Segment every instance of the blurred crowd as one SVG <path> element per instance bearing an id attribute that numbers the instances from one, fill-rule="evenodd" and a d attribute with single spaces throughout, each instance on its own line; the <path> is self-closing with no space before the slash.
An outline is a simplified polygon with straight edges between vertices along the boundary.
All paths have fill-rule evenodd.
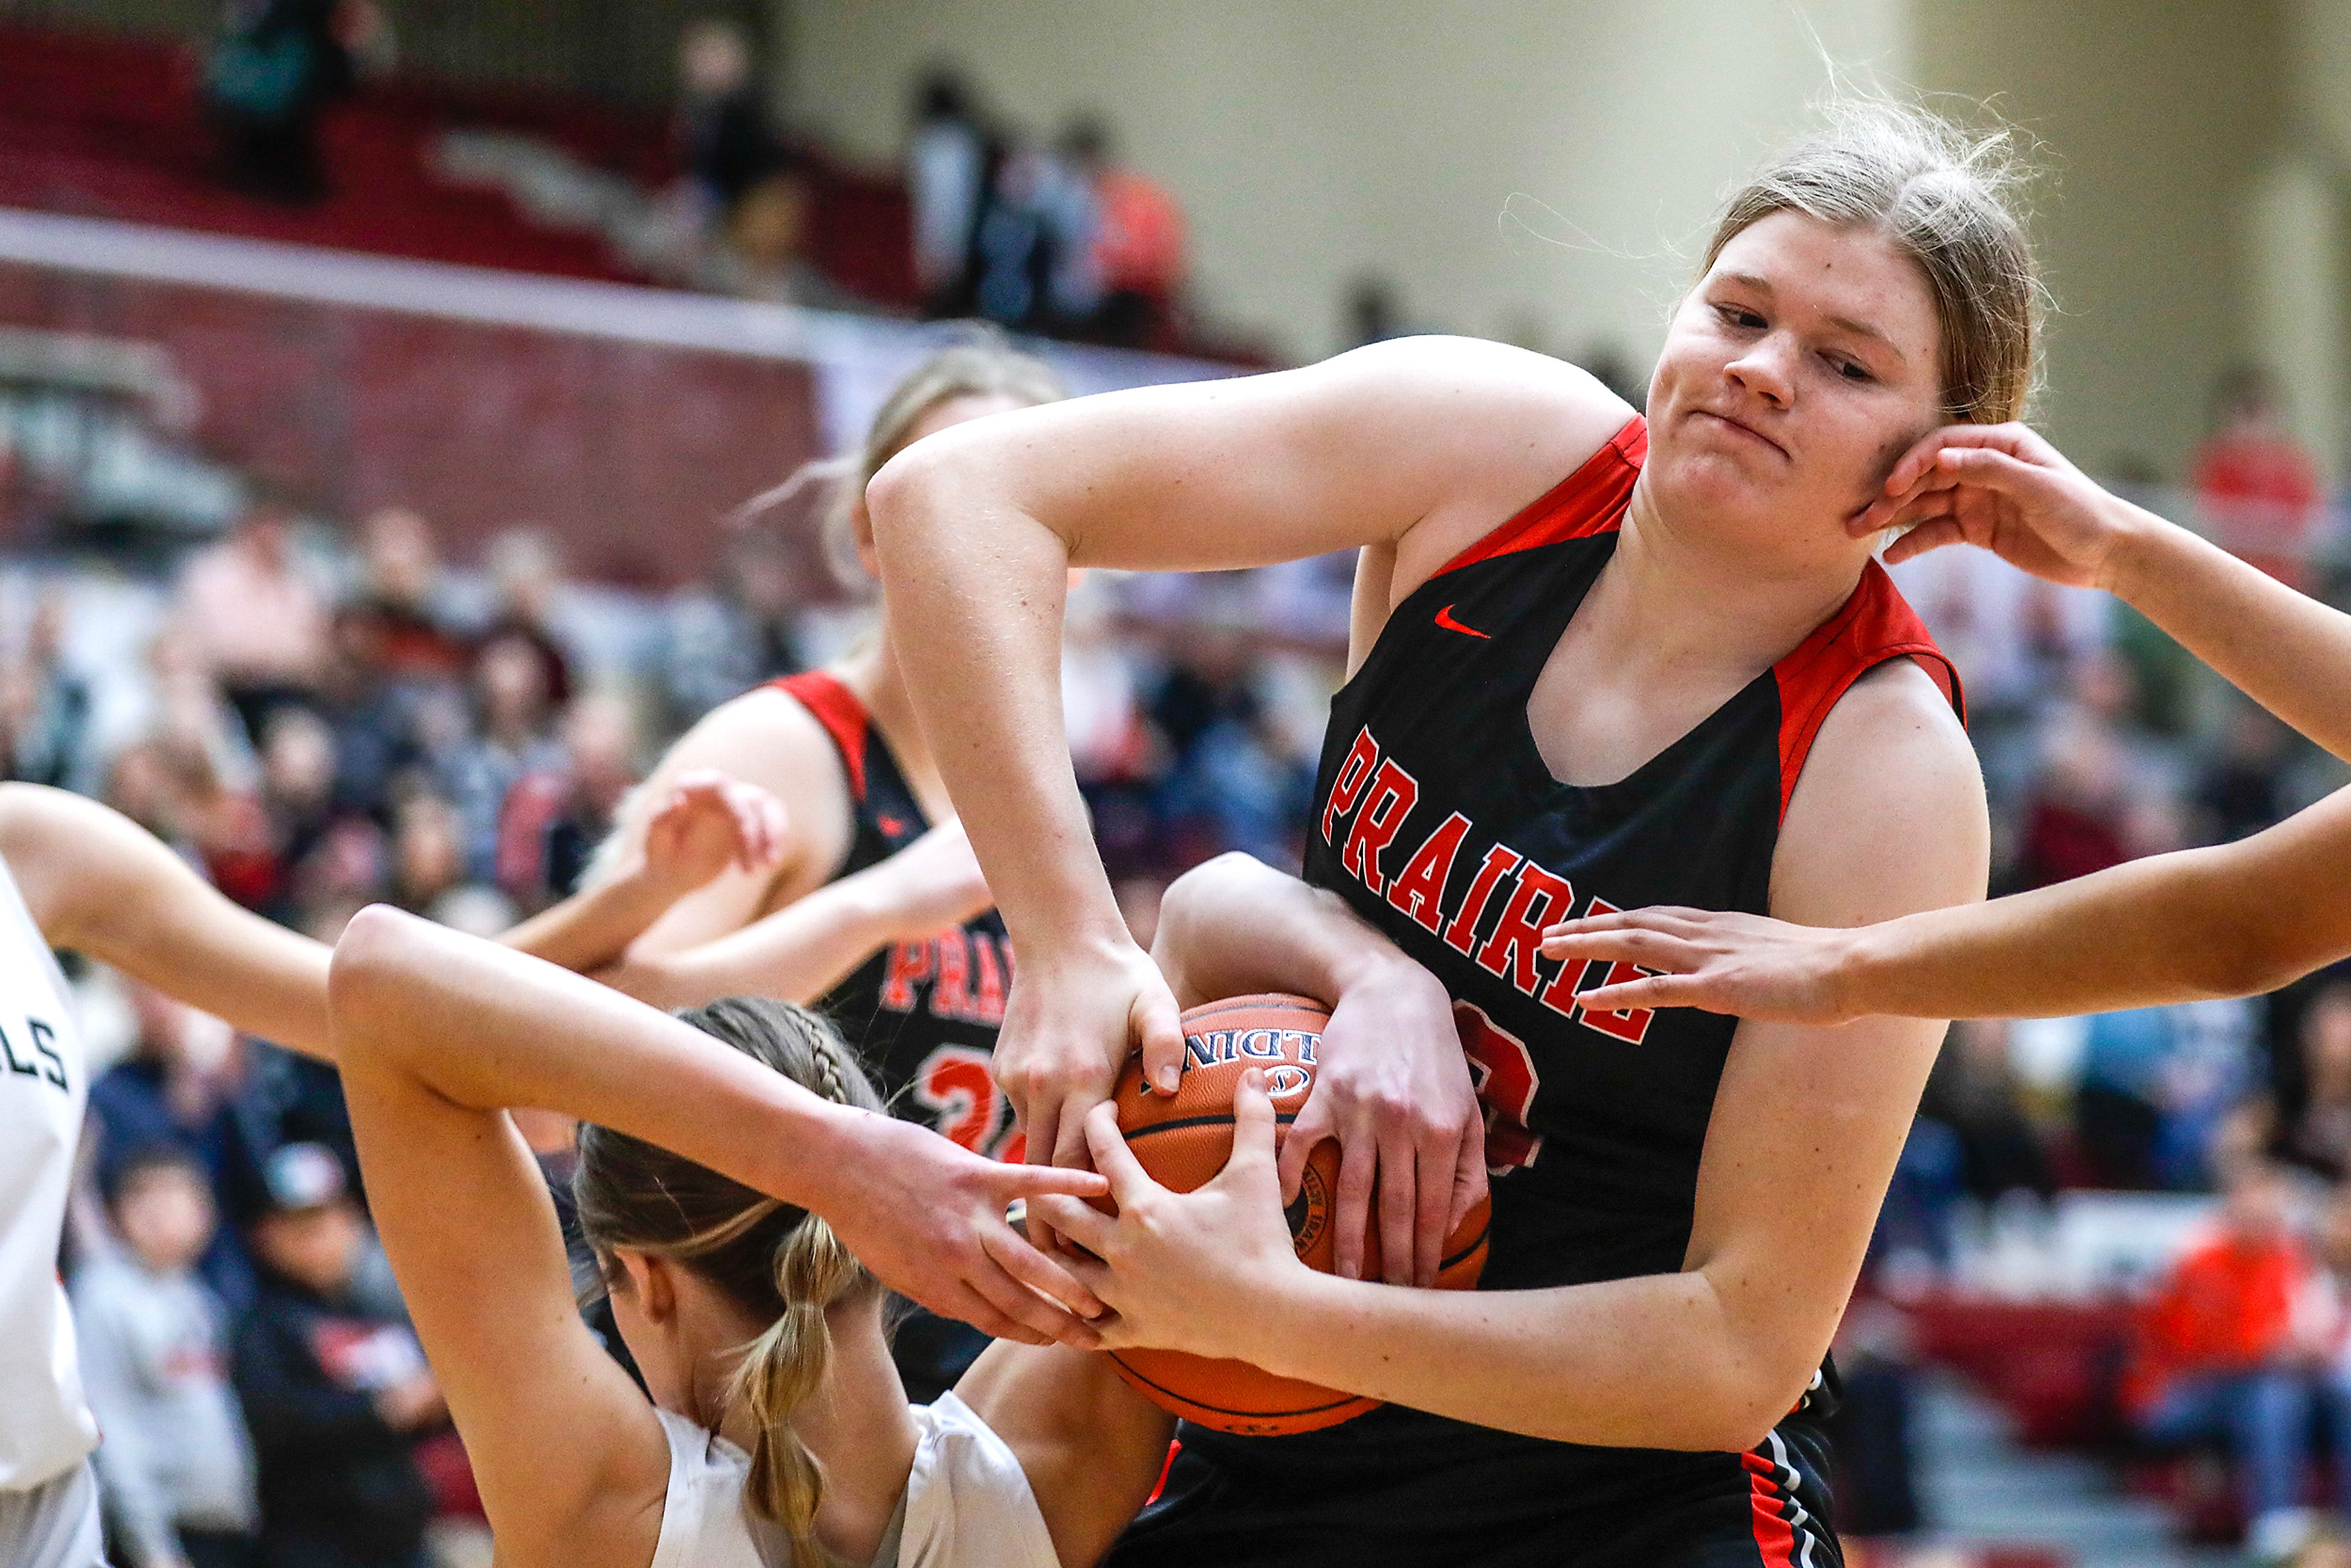
<path id="1" fill-rule="evenodd" d="M 914 84 L 901 173 L 908 201 L 911 271 L 922 314 L 935 318 L 982 319 L 1024 332 L 1134 348 L 1176 348 L 1186 264 L 1184 214 L 1166 186 L 1118 160 L 1112 125 L 1099 111 L 1078 112 L 1050 140 L 1031 135 L 993 107 L 957 68 L 940 66 Z M 820 161 L 773 125 L 751 44 L 734 25 L 708 19 L 688 27 L 681 42 L 675 145 L 684 177 L 670 200 L 687 236 L 695 281 L 726 292 L 832 309 L 872 309 L 876 303 L 819 267 L 811 255 L 811 229 L 821 200 Z"/>
<path id="2" fill-rule="evenodd" d="M 906 255 L 886 260 L 819 256 L 820 227 L 841 225 L 836 163 L 817 142 L 776 122 L 772 85 L 751 38 L 736 22 L 705 16 L 681 30 L 669 147 L 643 161 L 674 171 L 664 190 L 578 163 L 553 146 L 496 134 L 458 135 L 444 152 L 444 172 L 501 184 L 539 218 L 600 226 L 616 252 L 658 281 L 832 311 L 916 311 L 931 318 L 981 318 L 1020 331 L 1134 348 L 1176 349 L 1185 341 L 1186 231 L 1182 209 L 1165 185 L 1119 159 L 1112 123 L 1099 111 L 1076 112 L 1050 137 L 1035 136 L 991 104 L 960 69 L 943 64 L 914 84 L 902 167 Z M 226 180 L 247 193 L 285 204 L 314 204 L 330 193 L 335 178 L 321 152 L 321 116 L 397 57 L 392 23 L 373 0 L 229 0 L 206 52 L 203 94 Z"/>

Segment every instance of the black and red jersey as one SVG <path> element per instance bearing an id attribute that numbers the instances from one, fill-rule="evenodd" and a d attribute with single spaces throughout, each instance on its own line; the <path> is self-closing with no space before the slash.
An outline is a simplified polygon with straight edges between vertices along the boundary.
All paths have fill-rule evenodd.
<path id="1" fill-rule="evenodd" d="M 878 1086 L 899 1115 L 931 1125 L 964 1146 L 995 1157 L 1019 1159 L 1020 1151 L 1009 1104 L 996 1089 L 989 1066 L 1012 977 L 1012 956 L 1001 920 L 992 909 L 962 925 L 879 951 L 816 1004 L 859 1051 Z M 796 699 L 822 725 L 840 754 L 852 805 L 854 836 L 835 879 L 872 866 L 910 843 L 932 826 L 862 701 L 839 680 L 820 669 L 783 678 L 771 684 Z"/>
<path id="2" fill-rule="evenodd" d="M 1451 561 L 1397 606 L 1362 666 L 1334 698 L 1308 834 L 1305 879 L 1339 895 L 1447 985 L 1487 1115 L 1493 1209 L 1485 1290 L 1548 1287 L 1679 1270 L 1688 1243 L 1701 1151 L 1737 1019 L 1691 1009 L 1593 1014 L 1576 997 L 1614 975 L 1604 966 L 1543 958 L 1538 933 L 1567 917 L 1661 904 L 1766 914 L 1773 857 L 1787 805 L 1820 725 L 1855 680 L 1881 662 L 1913 657 L 1959 703 L 1957 676 L 1876 563 L 1838 613 L 1688 732 L 1619 782 L 1590 787 L 1560 783 L 1541 756 L 1526 713 L 1537 679 L 1612 550 L 1648 444 L 1637 416 L 1574 474 Z M 1513 1561 L 1683 1562 L 1659 1537 L 1619 1558 L 1593 1511 L 1659 1527 L 1678 1511 L 1734 1539 L 1731 1561 L 1784 1563 L 1807 1521 L 1788 1431 L 1753 1456 L 1665 1455 L 1545 1442 L 1390 1406 L 1340 1427 L 1292 1438 L 1237 1438 L 1186 1427 L 1184 1443 L 1211 1468 L 1189 1522 L 1171 1507 L 1166 1540 L 1224 1549 L 1218 1516 L 1259 1498 L 1256 1529 L 1312 1518 L 1332 1542 L 1360 1530 L 1399 1562 Z M 1148 1517 L 1118 1563 L 1155 1563 L 1160 1537 Z M 1304 1546 L 1236 1560 L 1300 1563 L 1344 1560 Z M 1834 1375 L 1825 1366 L 1806 1402 L 1816 1414 L 1833 1400 Z"/>
<path id="3" fill-rule="evenodd" d="M 1958 701 L 1957 674 L 1875 562 L 1846 605 L 1796 649 L 1624 780 L 1593 788 L 1562 784 L 1549 773 L 1525 715 L 1535 683 L 1590 586 L 1609 559 L 1647 443 L 1637 417 L 1573 476 L 1453 560 L 1397 607 L 1361 669 L 1334 699 L 1304 868 L 1307 881 L 1337 893 L 1447 986 L 1489 1113 L 1495 1228 L 1486 1279 L 1494 1289 L 1559 1285 L 1679 1270 L 1687 1240 L 1698 1159 L 1736 1019 L 1689 1009 L 1591 1014 L 1574 998 L 1606 978 L 1590 964 L 1548 961 L 1538 953 L 1539 930 L 1562 919 L 1659 904 L 1765 914 L 1780 825 L 1814 737 L 1837 700 L 1867 670 L 1892 658 L 1917 658 Z"/>

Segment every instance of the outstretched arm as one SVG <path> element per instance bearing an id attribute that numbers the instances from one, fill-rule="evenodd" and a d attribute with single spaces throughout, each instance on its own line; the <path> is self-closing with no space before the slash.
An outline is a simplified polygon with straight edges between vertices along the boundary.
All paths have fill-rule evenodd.
<path id="1" fill-rule="evenodd" d="M 559 1222 L 542 1175 L 504 1108 L 534 1100 L 513 1090 L 585 1074 L 553 1061 L 533 1071 L 527 1059 L 550 1053 L 531 1031 L 502 1038 L 489 1060 L 473 1059 L 479 1025 L 446 985 L 529 982 L 555 970 L 380 909 L 356 916 L 337 951 L 329 987 L 338 1056 L 374 1218 L 411 1316 L 465 1445 L 488 1517 L 505 1549 L 522 1561 L 571 1561 L 585 1568 L 637 1568 L 653 1555 L 668 1469 L 666 1440 L 649 1406 L 580 1322 Z M 745 1074 L 721 1072 L 725 1047 L 674 1040 L 664 1068 L 687 1070 L 684 1083 L 712 1095 L 715 1122 L 750 1122 Z M 549 1433 L 564 1433 L 563 1463 L 547 1463 Z M 559 1007 L 538 1027 L 560 1030 L 566 1020 Z"/>
<path id="2" fill-rule="evenodd" d="M 1042 1192 L 1099 1192 L 1100 1179 L 1081 1173 L 1006 1166 L 967 1153 L 923 1127 L 823 1100 L 676 1020 L 580 976 L 380 907 L 357 916 L 337 950 L 338 1025 L 373 1010 L 375 1055 L 417 1071 L 429 1063 L 436 1093 L 475 1108 L 540 1107 L 631 1133 L 773 1196 L 821 1214 L 876 1276 L 935 1311 L 970 1321 L 998 1337 L 1086 1343 L 1091 1336 L 1078 1315 L 1098 1306 L 1060 1267 L 1031 1249 L 1003 1219 L 1008 1204 Z"/>
<path id="3" fill-rule="evenodd" d="M 2262 832 L 2234 843 L 2151 857 L 2031 893 L 1848 930 L 1815 928 L 1740 915 L 1683 909 L 1646 909 L 1566 923 L 1545 933 L 1543 950 L 1550 956 L 1626 962 L 1662 973 L 1593 992 L 1588 1005 L 1604 1008 L 1694 1007 L 1750 1019 L 1834 1024 L 1876 1013 L 1935 1018 L 2057 1017 L 2269 991 L 2351 952 L 2351 790 L 2341 791 Z"/>
<path id="4" fill-rule="evenodd" d="M 208 884 L 171 850 L 137 824 L 98 802 L 41 785 L 0 783 L 0 851 L 46 940 L 54 947 L 80 951 L 239 1029 L 310 1056 L 331 1060 L 325 999 L 329 949 L 237 906 Z"/>
<path id="5" fill-rule="evenodd" d="M 1105 1355 L 1062 1346 L 1037 1347 L 998 1342 L 986 1350 L 954 1389 L 1017 1456 L 1042 1514 L 1062 1568 L 1090 1568 L 1104 1555 L 1146 1500 L 1165 1465 L 1176 1419 L 1123 1382 Z"/>
<path id="6" fill-rule="evenodd" d="M 1483 1113 L 1473 1091 L 1448 993 L 1434 976 L 1406 956 L 1337 897 L 1235 852 L 1196 866 L 1171 885 L 1163 903 L 1154 955 L 1184 1006 L 1258 991 L 1287 991 L 1313 997 L 1332 1009 L 1312 1092 L 1291 1127 L 1280 1164 L 1284 1197 L 1294 1198 L 1311 1150 L 1328 1137 L 1340 1141 L 1335 1268 L 1343 1278 L 1361 1278 L 1363 1241 L 1377 1174 L 1383 1263 L 1389 1283 L 1434 1283 L 1449 1228 L 1486 1191 Z"/>
<path id="7" fill-rule="evenodd" d="M 1886 556 L 1894 563 L 1944 546 L 1965 543 L 1992 550 L 2022 569 L 2058 583 L 2103 588 L 2126 601 L 2271 712 L 2337 757 L 2351 758 L 2351 618 L 2300 593 L 2178 526 L 2105 492 L 2027 425 L 2013 423 L 1994 426 L 1954 425 L 1928 434 L 1890 473 L 1882 497 L 1850 524 L 1856 536 L 1900 526 L 1911 528 Z"/>
<path id="8" fill-rule="evenodd" d="M 1551 956 L 1628 962 L 1664 973 L 1597 992 L 1594 1003 L 1621 1007 L 1689 1006 L 1750 1018 L 1829 1024 L 1872 1014 L 1968 1018 L 2061 1016 L 2203 998 L 2259 994 L 2351 953 L 2351 905 L 2340 894 L 2351 872 L 2351 795 L 2336 794 L 2265 831 L 2232 844 L 2158 856 L 1972 908 L 1943 910 L 1855 930 L 1826 931 L 1719 912 L 1654 908 L 1566 923 L 1545 936 Z M 1855 532 L 1910 527 L 1887 553 L 1896 561 L 1948 545 L 1974 544 L 2051 581 L 2105 588 L 2124 598 L 2259 702 L 2336 756 L 2351 757 L 2351 618 L 2306 598 L 2176 526 L 2105 493 L 2026 426 L 1952 426 L 1928 435 L 1895 466 L 1883 497 L 1853 523 Z"/>

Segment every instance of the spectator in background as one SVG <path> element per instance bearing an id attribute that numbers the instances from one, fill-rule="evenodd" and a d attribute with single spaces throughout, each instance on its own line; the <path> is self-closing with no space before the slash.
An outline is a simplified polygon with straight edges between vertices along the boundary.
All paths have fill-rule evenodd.
<path id="1" fill-rule="evenodd" d="M 442 763 L 444 784 L 463 821 L 464 871 L 471 880 L 496 882 L 499 825 L 509 790 L 528 775 L 560 771 L 563 758 L 549 730 L 558 702 L 544 643 L 523 626 L 511 623 L 489 636 L 477 651 L 474 681 L 475 727 Z"/>
<path id="2" fill-rule="evenodd" d="M 2302 1070 L 2303 1101 L 2278 1130 L 2278 1156 L 2335 1183 L 2351 1175 L 2351 982 L 2337 979 L 2313 994 L 2302 1009 L 2297 1040 Z"/>
<path id="3" fill-rule="evenodd" d="M 2215 396 L 2216 430 L 2196 456 L 2191 486 L 2207 532 L 2233 553 L 2281 580 L 2299 588 L 2306 583 L 2305 559 L 2324 502 L 2315 465 L 2285 425 L 2273 377 L 2263 369 L 2247 366 L 2233 370 L 2221 379 Z"/>
<path id="4" fill-rule="evenodd" d="M 2074 1104 L 2077 1140 L 2095 1186 L 2135 1190 L 2197 1190 L 2209 1179 L 2204 1159 L 2214 1135 L 2252 1084 L 2252 1009 L 2240 999 L 2188 1002 L 2097 1015 L 2088 1019 L 2082 1076 Z"/>
<path id="5" fill-rule="evenodd" d="M 133 1155 L 118 1167 L 107 1194 L 109 1216 L 123 1249 L 91 1261 L 75 1276 L 71 1294 L 84 1384 L 104 1438 L 96 1457 L 106 1507 L 131 1568 L 247 1568 L 256 1562 L 257 1497 L 250 1442 L 229 1376 L 224 1307 L 193 1271 L 215 1233 L 216 1213 L 206 1174 L 188 1154 L 165 1145 Z"/>
<path id="6" fill-rule="evenodd" d="M 1019 146 L 1005 151 L 989 165 L 965 285 L 955 299 L 955 313 L 976 315 L 1008 328 L 1035 331 L 1067 329 L 1063 298 L 1056 293 L 1056 283 L 1068 284 L 1063 262 L 1084 237 L 1072 232 L 1067 172 L 1057 160 L 1037 147 Z"/>
<path id="7" fill-rule="evenodd" d="M 334 618 L 331 658 L 317 706 L 330 731 L 335 768 L 331 792 L 333 810 L 338 817 L 358 815 L 382 824 L 389 821 L 394 785 L 403 773 L 421 765 L 425 756 L 418 722 L 424 692 L 415 683 L 396 678 L 393 650 L 405 642 L 396 620 L 389 618 L 379 604 L 364 601 L 342 606 Z M 406 641 L 413 653 L 420 644 Z"/>
<path id="8" fill-rule="evenodd" d="M 528 639 L 544 668 L 547 700 L 559 710 L 569 701 L 576 685 L 570 641 L 562 629 L 569 589 L 558 541 L 542 529 L 522 526 L 504 530 L 491 542 L 486 565 L 495 597 L 488 622 L 476 640 L 475 652 L 496 638 L 515 633 Z"/>
<path id="9" fill-rule="evenodd" d="M 931 68 L 917 86 L 906 160 L 906 181 L 911 199 L 914 273 L 930 315 L 961 315 L 985 194 L 1000 154 L 961 73 L 950 66 Z"/>
<path id="10" fill-rule="evenodd" d="M 221 138 L 232 183 L 250 193 L 290 204 L 315 202 L 329 193 L 316 147 L 318 117 L 324 105 L 350 89 L 355 78 L 354 58 L 347 41 L 353 32 L 380 31 L 382 18 L 373 8 L 326 0 L 231 0 L 205 64 L 204 99 Z"/>
<path id="11" fill-rule="evenodd" d="M 2233 841 L 2273 826 L 2289 814 L 2283 784 L 2294 738 L 2290 727 L 2249 701 L 2232 703 L 2220 732 L 2219 750 L 2200 770 L 2194 788 L 2199 841 L 2208 844 Z"/>
<path id="12" fill-rule="evenodd" d="M 147 649 L 148 695 L 131 741 L 153 743 L 191 779 L 202 776 L 207 788 L 248 789 L 258 779 L 255 742 L 237 709 L 230 704 L 211 665 L 202 638 L 177 617 L 157 631 Z"/>
<path id="13" fill-rule="evenodd" d="M 286 924 L 299 915 L 294 904 L 296 868 L 307 859 L 335 821 L 338 766 L 333 731 L 317 713 L 308 707 L 286 707 L 270 716 L 263 741 L 260 805 L 270 864 L 268 894 L 255 904 Z"/>
<path id="14" fill-rule="evenodd" d="M 1180 207 L 1166 188 L 1144 174 L 1116 163 L 1109 125 L 1099 114 L 1089 112 L 1075 119 L 1062 135 L 1061 152 L 1087 199 L 1085 228 L 1090 240 L 1081 252 L 1088 291 L 1094 297 L 1088 335 L 1119 347 L 1165 347 L 1185 280 L 1186 226 Z"/>
<path id="15" fill-rule="evenodd" d="M 2107 723 L 2085 709 L 2062 712 L 2044 734 L 2042 767 L 2024 804 L 2012 891 L 2036 888 L 2106 869 L 2129 858 L 2125 831 L 2129 801 L 2126 758 L 2117 736 Z"/>
<path id="16" fill-rule="evenodd" d="M 2307 1306 L 2317 1274 L 2288 1221 L 2286 1184 L 2275 1166 L 2248 1157 L 2224 1170 L 2219 1229 L 2177 1260 L 2141 1312 L 2123 1396 L 2135 1430 L 2146 1441 L 2165 1446 L 2217 1441 L 2228 1449 L 2241 1483 L 2255 1552 L 2272 1556 L 2304 1526 L 2297 1504 L 2310 1449 L 2311 1400 L 2305 1375 L 2317 1347 Z"/>
<path id="17" fill-rule="evenodd" d="M 784 151 L 768 120 L 763 95 L 755 77 L 751 48 L 740 27 L 727 20 L 706 16 L 688 24 L 680 36 L 678 61 L 680 89 L 675 131 L 682 162 L 710 212 L 722 219 L 732 214 L 744 196 L 781 166 Z"/>
<path id="18" fill-rule="evenodd" d="M 457 891 L 467 880 L 465 822 L 460 812 L 447 800 L 426 789 L 411 791 L 395 808 L 388 900 L 411 912 L 429 915 L 443 898 Z"/>
<path id="19" fill-rule="evenodd" d="M 266 1208 L 251 1230 L 254 1249 L 262 1265 L 262 1288 L 235 1340 L 234 1375 L 257 1456 L 266 1558 L 271 1568 L 427 1568 L 424 1534 L 434 1501 L 410 1449 L 413 1437 L 443 1421 L 446 1409 L 412 1330 L 364 1310 L 355 1299 L 359 1265 L 367 1239 L 365 1222 L 347 1194 L 343 1167 L 329 1151 L 311 1144 L 292 1144 L 277 1150 L 264 1166 Z"/>
<path id="20" fill-rule="evenodd" d="M 666 611 L 657 676 L 664 725 L 679 732 L 713 708 L 764 682 L 805 667 L 793 628 L 797 609 L 804 595 L 789 553 L 773 529 L 756 528 L 738 529 L 729 540 L 716 574 L 708 585 L 684 591 L 673 599 Z"/>
<path id="21" fill-rule="evenodd" d="M 448 680 L 461 677 L 468 661 L 467 641 L 459 633 L 445 570 L 427 521 L 418 513 L 403 507 L 378 510 L 363 524 L 360 538 L 360 578 L 349 603 L 371 620 L 381 641 L 380 664 L 386 674 L 402 680 Z"/>
<path id="22" fill-rule="evenodd" d="M 1297 794 L 1294 768 L 1275 743 L 1258 687 L 1259 669 L 1251 626 L 1228 604 L 1206 612 L 1198 622 L 1172 627 L 1172 662 L 1148 699 L 1144 711 L 1165 745 L 1166 766 L 1159 789 L 1159 814 L 1171 837 L 1179 865 L 1194 863 L 1223 850 L 1239 849 L 1275 865 L 1288 860 L 1287 816 Z"/>
<path id="23" fill-rule="evenodd" d="M 1962 1020 L 1953 1023 L 1951 1034 L 1932 1071 L 1921 1103 L 1921 1114 L 1950 1127 L 1962 1153 L 1962 1183 L 1967 1193 L 1989 1205 L 2011 1191 L 2028 1191 L 2044 1198 L 2053 1194 L 2055 1182 L 2037 1133 L 2026 1113 L 2011 1058 L 2008 1026 L 2004 1020 Z"/>
<path id="24" fill-rule="evenodd" d="M 620 806 L 638 779 L 636 727 L 627 706 L 617 695 L 591 693 L 578 698 L 565 713 L 561 727 L 561 761 L 555 770 L 525 776 L 508 793 L 501 816 L 497 856 L 498 885 L 525 908 L 539 907 L 575 890 L 597 846 L 612 832 Z"/>
<path id="25" fill-rule="evenodd" d="M 93 1081 L 89 1096 L 93 1169 L 101 1190 L 116 1190 L 131 1164 L 161 1149 L 177 1150 L 199 1165 L 215 1196 L 232 1190 L 252 1160 L 248 1139 L 235 1112 L 242 1064 L 235 1036 L 226 1024 L 141 984 L 128 988 L 137 1033 L 129 1054 Z M 204 1273 L 214 1290 L 234 1303 L 250 1294 L 250 1269 L 236 1238 L 223 1231 L 202 1249 Z"/>
<path id="26" fill-rule="evenodd" d="M 23 648 L 0 665 L 0 736 L 7 778 L 89 792 L 94 784 L 91 727 L 92 694 L 88 679 L 67 664 L 63 651 L 66 604 L 60 591 L 43 591 L 33 609 Z"/>
<path id="27" fill-rule="evenodd" d="M 304 700 L 316 691 L 327 668 L 330 628 L 325 599 L 299 569 L 292 548 L 293 510 L 277 498 L 264 497 L 248 507 L 227 538 L 198 553 L 189 562 L 179 585 L 180 622 L 197 653 L 243 720 L 247 738 L 257 745 L 268 713 L 288 702 Z"/>

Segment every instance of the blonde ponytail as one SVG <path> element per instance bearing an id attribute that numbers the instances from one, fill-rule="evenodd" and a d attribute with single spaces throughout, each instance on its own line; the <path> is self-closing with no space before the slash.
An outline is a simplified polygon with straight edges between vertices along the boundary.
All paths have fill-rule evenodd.
<path id="1" fill-rule="evenodd" d="M 792 1427 L 794 1416 L 824 1380 L 831 1348 L 827 1312 L 831 1307 L 872 1291 L 875 1284 L 823 1219 L 810 1214 L 786 1238 L 776 1257 L 775 1289 L 785 1308 L 778 1320 L 747 1348 L 729 1384 L 727 1401 L 748 1415 L 757 1431 L 745 1500 L 751 1512 L 783 1528 L 791 1543 L 794 1562 L 829 1565 L 833 1560 L 813 1533 L 824 1487 L 821 1468 Z"/>

